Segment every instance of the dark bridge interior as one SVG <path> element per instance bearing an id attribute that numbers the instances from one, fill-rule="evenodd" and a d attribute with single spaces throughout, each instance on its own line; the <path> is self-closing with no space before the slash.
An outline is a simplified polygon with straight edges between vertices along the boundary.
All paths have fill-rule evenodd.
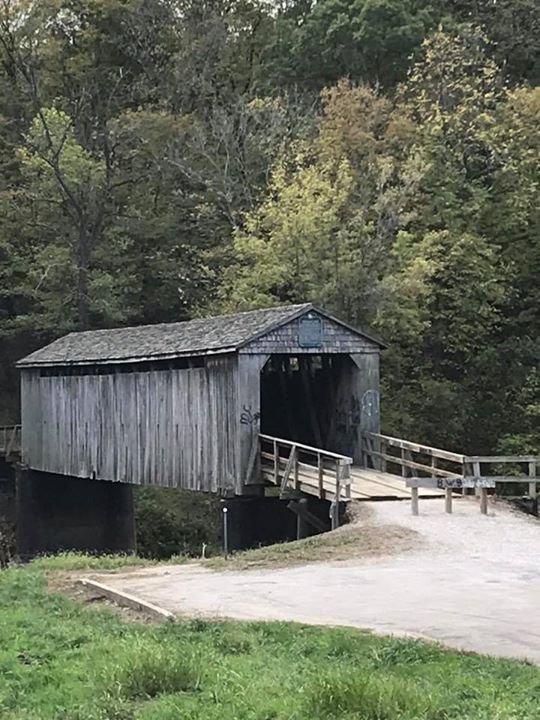
<path id="1" fill-rule="evenodd" d="M 337 452 L 343 452 L 344 436 L 347 412 L 344 403 L 343 382 L 353 364 L 349 355 L 272 355 L 261 372 L 261 433 L 270 435 Z"/>

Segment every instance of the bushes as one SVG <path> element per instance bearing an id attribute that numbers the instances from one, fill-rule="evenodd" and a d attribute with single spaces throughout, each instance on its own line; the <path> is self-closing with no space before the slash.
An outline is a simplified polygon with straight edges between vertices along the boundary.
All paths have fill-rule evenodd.
<path id="1" fill-rule="evenodd" d="M 3 521 L 0 517 L 0 569 L 7 567 L 15 553 L 15 532 L 13 524 Z"/>
<path id="2" fill-rule="evenodd" d="M 207 544 L 207 555 L 213 554 L 220 548 L 220 502 L 218 496 L 177 489 L 144 487 L 135 489 L 135 514 L 137 533 L 137 551 L 140 556 L 161 559 L 165 559 L 177 554 L 181 555 L 200 556 L 203 544 Z"/>

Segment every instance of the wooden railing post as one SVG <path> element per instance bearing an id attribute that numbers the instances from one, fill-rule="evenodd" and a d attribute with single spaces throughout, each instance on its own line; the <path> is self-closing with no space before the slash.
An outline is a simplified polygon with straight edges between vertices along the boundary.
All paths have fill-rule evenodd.
<path id="1" fill-rule="evenodd" d="M 317 456 L 318 478 L 318 486 L 319 498 L 322 499 L 324 492 L 324 467 L 322 455 L 320 452 Z"/>
<path id="2" fill-rule="evenodd" d="M 336 473 L 335 496 L 333 504 L 333 509 L 331 521 L 332 530 L 339 528 L 339 515 L 340 507 L 339 509 L 341 490 L 341 479 L 342 469 L 341 460 L 336 461 Z"/>
<path id="3" fill-rule="evenodd" d="M 486 487 L 480 487 L 480 509 L 482 514 L 487 515 L 488 509 L 488 491 Z"/>
<path id="4" fill-rule="evenodd" d="M 383 455 L 389 452 L 387 447 L 383 440 L 380 440 L 379 443 L 379 450 L 378 450 L 381 455 Z M 380 470 L 385 473 L 387 470 L 387 462 L 386 458 L 382 457 L 380 459 Z"/>
<path id="5" fill-rule="evenodd" d="M 419 516 L 419 494 L 418 487 L 411 487 L 411 508 L 413 516 Z"/>
<path id="6" fill-rule="evenodd" d="M 352 500 L 351 475 L 351 461 L 342 461 L 343 465 L 343 475 L 342 479 L 346 480 L 345 485 L 345 496 L 347 500 Z"/>
<path id="7" fill-rule="evenodd" d="M 473 476 L 477 478 L 481 478 L 481 467 L 480 462 L 473 462 Z M 476 496 L 480 495 L 479 489 L 477 486 L 474 491 Z"/>
<path id="8" fill-rule="evenodd" d="M 529 483 L 529 496 L 534 500 L 537 496 L 537 490 L 536 467 L 536 461 L 532 461 L 528 463 L 528 472 L 529 476 L 535 479 Z"/>
<path id="9" fill-rule="evenodd" d="M 445 488 L 445 509 L 446 513 L 451 514 L 452 512 L 452 496 L 453 490 L 450 488 Z"/>
<path id="10" fill-rule="evenodd" d="M 279 483 L 279 465 L 278 446 L 277 442 L 274 438 L 273 444 L 274 462 L 274 481 L 277 486 Z"/>

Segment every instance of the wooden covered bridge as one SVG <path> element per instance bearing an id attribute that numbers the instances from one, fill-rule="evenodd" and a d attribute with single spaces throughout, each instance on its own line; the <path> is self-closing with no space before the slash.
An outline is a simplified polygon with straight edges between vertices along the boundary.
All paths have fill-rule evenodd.
<path id="1" fill-rule="evenodd" d="M 442 494 L 438 487 L 408 489 L 404 480 L 409 475 L 423 475 L 441 480 L 466 475 L 465 456 L 379 435 L 379 356 L 383 343 L 311 304 L 301 304 L 169 324 L 72 333 L 21 360 L 22 430 L 0 435 L 12 455 L 20 449 L 21 545 L 30 551 L 77 541 L 79 546 L 87 545 L 100 529 L 102 546 L 115 550 L 130 544 L 133 530 L 129 515 L 131 485 L 150 485 L 219 493 L 225 496 L 263 496 L 268 488 L 277 487 L 282 498 L 295 493 L 314 497 L 331 505 L 333 524 L 338 521 L 339 503 L 351 498 L 404 498 L 419 494 Z M 46 530 L 54 521 L 64 527 L 61 533 Z M 111 534 L 111 525 L 122 531 Z"/>

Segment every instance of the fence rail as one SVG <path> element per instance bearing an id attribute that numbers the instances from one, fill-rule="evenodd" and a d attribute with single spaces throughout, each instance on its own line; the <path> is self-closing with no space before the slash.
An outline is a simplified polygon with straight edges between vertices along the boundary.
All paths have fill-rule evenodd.
<path id="1" fill-rule="evenodd" d="M 331 500 L 331 511 L 332 529 L 339 525 L 339 502 L 351 498 L 350 468 L 353 458 L 296 442 L 261 434 L 259 438 L 262 475 L 265 479 L 280 487 L 280 496 L 284 497 L 291 491 L 301 491 L 323 499 Z"/>
<path id="2" fill-rule="evenodd" d="M 482 478 L 492 481 L 497 484 L 521 484 L 528 487 L 527 495 L 532 499 L 536 499 L 538 495 L 538 485 L 540 481 L 538 474 L 540 470 L 540 456 L 526 455 L 514 455 L 510 456 L 465 456 L 465 477 Z M 512 495 L 505 494 L 510 498 Z"/>
<path id="3" fill-rule="evenodd" d="M 413 513 L 418 514 L 418 487 L 437 487 L 445 490 L 445 503 L 447 512 L 452 512 L 452 494 L 459 488 L 465 494 L 470 487 L 480 496 L 480 508 L 483 513 L 487 512 L 488 488 L 492 488 L 497 494 L 497 487 L 507 483 L 527 485 L 527 496 L 533 499 L 538 497 L 540 457 L 532 455 L 492 456 L 468 456 L 376 433 L 362 432 L 363 465 L 386 472 L 401 474 L 411 491 Z M 505 497 L 517 497 L 504 492 Z"/>
<path id="4" fill-rule="evenodd" d="M 14 425 L 10 426 L 0 426 L 0 456 L 10 459 L 17 455 L 19 455 L 21 450 L 21 425 Z"/>

